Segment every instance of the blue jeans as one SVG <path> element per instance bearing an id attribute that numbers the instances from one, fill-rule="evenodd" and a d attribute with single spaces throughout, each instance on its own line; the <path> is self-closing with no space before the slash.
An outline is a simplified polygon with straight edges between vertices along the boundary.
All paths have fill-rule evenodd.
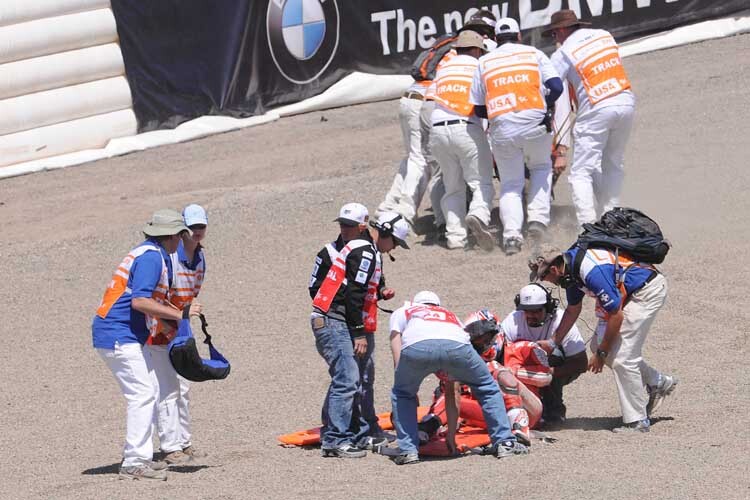
<path id="1" fill-rule="evenodd" d="M 322 412 L 321 446 L 325 449 L 337 448 L 347 444 L 354 445 L 370 433 L 370 425 L 366 419 L 368 411 L 374 416 L 372 389 L 374 374 L 372 355 L 374 347 L 372 336 L 368 336 L 368 353 L 362 358 L 355 358 L 352 339 L 345 322 L 313 314 L 311 320 L 323 320 L 323 327 L 313 328 L 318 352 L 328 365 L 331 381 L 324 401 Z M 364 403 L 369 398 L 370 408 Z"/>
<path id="2" fill-rule="evenodd" d="M 470 386 L 481 405 L 490 438 L 493 444 L 515 439 L 510 430 L 503 400 L 497 384 L 491 375 L 485 363 L 470 344 L 464 344 L 449 340 L 424 340 L 411 345 L 402 350 L 399 362 L 395 372 L 394 385 L 391 396 L 395 423 L 399 445 L 402 453 L 418 453 L 417 402 L 417 394 L 422 381 L 428 375 L 439 370 L 445 370 L 452 378 Z"/>

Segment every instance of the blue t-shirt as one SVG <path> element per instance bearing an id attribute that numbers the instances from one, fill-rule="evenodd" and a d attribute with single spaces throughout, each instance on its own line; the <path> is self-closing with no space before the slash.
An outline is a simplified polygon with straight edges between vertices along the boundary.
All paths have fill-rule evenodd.
<path id="1" fill-rule="evenodd" d="M 132 299 L 142 297 L 151 298 L 161 276 L 163 262 L 166 262 L 170 283 L 172 275 L 172 269 L 171 262 L 165 250 L 151 239 L 145 242 L 159 246 L 160 252 L 150 251 L 145 252 L 134 260 L 130 272 L 127 286 L 133 293 L 125 292 L 113 305 L 104 319 L 95 314 L 92 325 L 93 346 L 97 348 L 114 349 L 116 341 L 121 344 L 130 343 L 137 343 L 144 344 L 148 338 L 149 334 L 144 314 L 131 308 Z"/>
<path id="2" fill-rule="evenodd" d="M 587 289 L 595 295 L 600 306 L 608 313 L 616 312 L 620 307 L 622 300 L 620 292 L 617 286 L 617 278 L 624 270 L 624 286 L 628 295 L 634 290 L 642 286 L 645 282 L 655 271 L 653 267 L 647 264 L 636 263 L 625 270 L 621 265 L 615 266 L 614 259 L 609 251 L 597 249 L 589 249 L 581 262 L 579 279 L 584 283 L 584 289 L 573 287 L 566 289 L 567 302 L 571 305 L 576 305 L 581 303 Z M 575 247 L 565 252 L 567 262 L 573 263 L 579 249 Z M 607 258 L 601 258 L 605 254 L 610 254 Z"/>

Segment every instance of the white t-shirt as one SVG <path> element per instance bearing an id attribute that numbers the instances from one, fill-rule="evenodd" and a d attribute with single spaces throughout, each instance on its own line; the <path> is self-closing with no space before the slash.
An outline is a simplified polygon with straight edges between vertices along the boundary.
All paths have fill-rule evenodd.
<path id="1" fill-rule="evenodd" d="M 406 302 L 402 307 L 393 312 L 390 319 L 390 330 L 401 333 L 402 341 L 402 349 L 424 340 L 449 340 L 464 344 L 470 344 L 469 334 L 463 330 L 463 326 L 454 313 L 438 306 Z"/>
<path id="2" fill-rule="evenodd" d="M 513 311 L 502 321 L 501 328 L 508 342 L 515 342 L 520 340 L 535 341 L 551 339 L 560 323 L 564 312 L 562 309 L 557 309 L 552 319 L 548 319 L 541 327 L 529 327 L 526 321 L 524 312 L 520 310 Z M 579 331 L 576 325 L 573 326 L 563 340 L 562 347 L 566 356 L 571 356 L 579 353 L 585 351 L 585 344 Z"/>
<path id="3" fill-rule="evenodd" d="M 487 106 L 486 97 L 487 91 L 484 79 L 483 70 L 486 66 L 487 62 L 497 58 L 521 52 L 525 53 L 531 51 L 535 53 L 540 75 L 540 90 L 545 96 L 548 90 L 543 85 L 548 79 L 559 77 L 558 73 L 555 69 L 550 60 L 544 53 L 533 47 L 515 43 L 504 43 L 479 59 L 479 65 L 473 77 L 470 99 L 470 103 L 482 106 Z M 490 120 L 490 129 L 493 137 L 506 138 L 515 136 L 533 129 L 539 127 L 545 114 L 545 109 L 527 109 L 516 112 L 505 113 Z"/>

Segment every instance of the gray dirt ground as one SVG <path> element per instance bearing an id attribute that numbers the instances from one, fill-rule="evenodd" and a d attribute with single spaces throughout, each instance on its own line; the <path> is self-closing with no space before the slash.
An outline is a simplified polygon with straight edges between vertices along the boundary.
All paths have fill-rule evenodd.
<path id="1" fill-rule="evenodd" d="M 744 303 L 748 290 L 747 249 L 750 176 L 746 119 L 750 112 L 750 34 L 633 57 L 625 61 L 638 96 L 637 124 L 628 149 L 624 201 L 656 217 L 675 245 L 663 269 L 669 278 L 670 299 L 653 327 L 645 352 L 652 365 L 681 377 L 679 389 L 659 411 L 650 435 L 626 436 L 611 434 L 620 414 L 611 373 L 583 376 L 566 392 L 570 418 L 554 445 L 535 444 L 531 456 L 504 460 L 478 456 L 431 461 L 402 469 L 375 454 L 361 460 L 323 460 L 315 449 L 285 449 L 277 445 L 275 436 L 315 424 L 328 379 L 325 366 L 316 352 L 308 325 L 309 299 L 305 290 L 314 255 L 336 233 L 332 221 L 341 203 L 358 199 L 374 210 L 388 186 L 402 153 L 396 100 L 287 118 L 272 124 L 69 169 L 4 180 L 0 185 L 2 230 L 0 278 L 4 347 L 0 397 L 0 498 L 287 498 L 702 498 L 741 499 L 750 496 L 748 453 L 748 313 Z M 215 339 L 234 364 L 227 381 L 194 385 L 194 432 L 197 445 L 211 452 L 204 464 L 177 469 L 166 483 L 119 482 L 116 474 L 124 433 L 124 403 L 110 373 L 91 347 L 90 320 L 113 268 L 138 239 L 140 226 L 156 208 L 180 206 L 199 201 L 209 209 L 208 272 L 203 299 Z M 395 263 L 386 261 L 386 273 L 397 294 L 396 305 L 422 288 L 437 290 L 448 306 L 463 315 L 485 304 L 504 316 L 511 310 L 513 296 L 526 279 L 525 256 L 456 252 L 420 245 L 417 237 L 411 251 L 397 250 Z M 382 314 L 377 351 L 377 407 L 387 410 L 393 369 L 386 343 L 386 316 Z M 565 181 L 557 192 L 555 241 L 562 245 L 572 242 L 569 195 Z M 422 385 L 425 399 L 435 379 Z"/>

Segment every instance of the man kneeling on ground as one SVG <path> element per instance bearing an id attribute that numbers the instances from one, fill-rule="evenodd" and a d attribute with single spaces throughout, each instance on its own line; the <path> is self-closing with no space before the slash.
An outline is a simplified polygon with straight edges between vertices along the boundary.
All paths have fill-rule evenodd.
<path id="1" fill-rule="evenodd" d="M 454 380 L 460 380 L 469 386 L 481 405 L 483 414 L 492 443 L 492 452 L 498 458 L 529 453 L 528 448 L 517 441 L 510 429 L 502 397 L 498 387 L 485 363 L 472 346 L 468 335 L 454 313 L 440 306 L 440 300 L 435 293 L 425 291 L 417 294 L 412 302 L 408 302 L 393 313 L 390 324 L 391 334 L 391 348 L 394 359 L 395 372 L 392 393 L 393 414 L 401 454 L 393 459 L 397 466 L 419 462 L 418 447 L 417 394 L 422 381 L 428 374 L 443 370 Z M 455 452 L 455 438 L 457 417 L 453 399 L 447 402 L 449 422 L 447 441 L 450 449 Z M 446 398 L 455 398 L 455 391 L 447 390 Z"/>

